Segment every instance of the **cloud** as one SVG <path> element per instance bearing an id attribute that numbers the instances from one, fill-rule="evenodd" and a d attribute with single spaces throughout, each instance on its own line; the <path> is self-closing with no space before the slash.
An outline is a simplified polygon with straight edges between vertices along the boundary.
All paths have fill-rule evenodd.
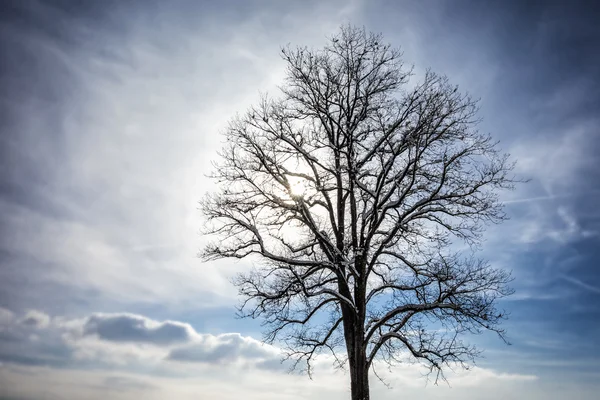
<path id="1" fill-rule="evenodd" d="M 59 398 L 63 400 L 87 399 L 94 400 L 107 398 L 122 400 L 144 399 L 153 400 L 172 398 L 183 400 L 197 399 L 200 392 L 203 397 L 230 400 L 242 398 L 252 400 L 299 400 L 308 398 L 318 400 L 343 400 L 349 397 L 348 374 L 343 372 L 323 371 L 314 375 L 312 380 L 305 376 L 291 375 L 256 369 L 248 369 L 230 373 L 230 366 L 203 364 L 185 367 L 196 367 L 193 377 L 155 376 L 116 370 L 78 369 L 69 368 L 57 369 L 29 366 L 0 366 L 0 397 L 7 398 L 14 396 L 24 400 L 44 398 Z M 402 396 L 427 400 L 440 399 L 458 399 L 482 398 L 493 400 L 509 398 L 547 399 L 554 400 L 562 399 L 567 391 L 583 395 L 587 390 L 572 383 L 563 386 L 556 392 L 545 382 L 517 375 L 502 374 L 481 368 L 475 370 L 461 378 L 460 382 L 452 387 L 427 385 L 425 380 L 420 378 L 420 371 L 411 365 L 388 372 L 385 376 L 392 385 L 391 389 L 384 387 L 375 376 L 370 376 L 372 397 L 384 400 L 392 400 Z"/>
<path id="2" fill-rule="evenodd" d="M 117 306 L 143 303 L 186 310 L 232 304 L 236 293 L 226 278 L 247 264 L 218 263 L 202 264 L 195 256 L 203 241 L 197 234 L 203 222 L 196 203 L 211 185 L 204 177 L 220 144 L 219 132 L 231 117 L 257 99 L 261 91 L 274 89 L 281 79 L 285 67 L 278 54 L 281 43 L 318 44 L 355 10 L 357 2 L 316 2 L 311 6 L 242 7 L 245 11 L 190 1 L 185 7 L 168 7 L 157 1 L 151 7 L 134 4 L 97 9 L 83 6 L 67 10 L 57 4 L 28 3 L 13 6 L 22 23 L 2 22 L 2 39 L 10 42 L 11 55 L 8 66 L 7 101 L 2 103 L 3 131 L 2 166 L 0 204 L 0 249 L 5 255 L 0 272 L 0 302 L 10 301 L 20 308 L 41 308 L 49 301 L 58 309 L 77 308 L 77 312 L 90 312 L 88 301 L 97 309 L 120 309 Z"/>
<path id="3" fill-rule="evenodd" d="M 158 322 L 142 316 L 130 314 L 95 314 L 88 318 L 83 327 L 83 335 L 94 335 L 103 340 L 118 342 L 147 343 L 158 345 L 167 345 L 190 342 L 198 335 L 195 331 L 189 324 L 173 321 Z"/>
<path id="4" fill-rule="evenodd" d="M 581 176 L 595 167 L 597 160 L 597 156 L 594 152 L 594 144 L 593 139 L 598 121 L 591 120 L 581 122 L 577 125 L 565 130 L 548 127 L 544 135 L 525 136 L 514 143 L 510 152 L 517 161 L 516 170 L 521 176 L 529 178 L 541 185 L 545 193 L 551 195 L 562 195 L 566 189 L 573 189 L 577 183 L 582 182 Z"/>
<path id="5" fill-rule="evenodd" d="M 169 365 L 182 363 L 212 365 L 226 365 L 236 367 L 254 367 L 267 370 L 282 370 L 280 349 L 264 344 L 257 340 L 237 333 L 210 334 L 197 332 L 190 324 L 178 321 L 159 321 L 140 315 L 128 313 L 96 313 L 84 318 L 51 317 L 37 310 L 30 310 L 18 318 L 9 310 L 2 309 L 1 315 L 7 316 L 0 325 L 0 361 L 28 365 L 43 365 L 104 368 L 118 366 L 127 370 L 142 370 L 155 369 L 169 371 Z M 170 373 L 182 370 L 178 367 L 173 367 Z"/>
<path id="6" fill-rule="evenodd" d="M 85 398 L 90 399 L 111 398 L 129 400 L 138 398 L 157 399 L 168 397 L 190 399 L 197 397 L 198 392 L 225 399 L 282 399 L 297 400 L 308 397 L 318 399 L 342 399 L 347 397 L 348 375 L 333 369 L 331 359 L 325 356 L 318 358 L 314 380 L 284 373 L 290 365 L 280 363 L 281 352 L 277 347 L 264 344 L 254 338 L 236 333 L 211 334 L 198 332 L 188 323 L 177 321 L 158 321 L 145 316 L 127 313 L 104 314 L 98 313 L 82 318 L 52 317 L 32 309 L 21 315 L 15 315 L 9 310 L 3 313 L 12 315 L 4 326 L 15 334 L 12 341 L 0 334 L 0 398 L 16 397 L 29 400 L 44 397 L 67 399 Z M 457 389 L 479 390 L 501 382 L 519 385 L 535 380 L 533 376 L 476 368 L 469 372 L 460 372 L 458 367 L 449 377 Z M 423 370 L 417 365 L 401 365 L 389 371 L 383 372 L 383 376 L 397 386 L 397 390 L 383 390 L 373 375 L 373 392 L 383 399 L 395 398 L 399 391 L 420 394 L 421 398 L 437 398 L 435 393 L 422 394 L 426 381 L 418 379 Z M 20 323 L 34 315 L 50 321 L 42 326 Z M 450 395 L 454 392 L 443 391 L 438 394 Z M 387 369 L 377 367 L 380 374 Z"/>
<path id="7" fill-rule="evenodd" d="M 0 307 L 0 328 L 4 325 L 8 325 L 13 319 L 14 318 L 14 314 L 9 310 L 2 307 Z"/>
<path id="8" fill-rule="evenodd" d="M 19 323 L 28 326 L 38 329 L 42 329 L 47 327 L 50 322 L 50 317 L 46 314 L 42 312 L 35 310 L 29 310 L 19 321 Z"/>
<path id="9" fill-rule="evenodd" d="M 595 230 L 583 228 L 576 215 L 571 209 L 565 206 L 559 206 L 554 210 L 550 207 L 534 206 L 526 217 L 521 219 L 520 223 L 521 228 L 517 237 L 520 242 L 528 244 L 541 242 L 549 240 L 555 244 L 563 245 L 572 242 L 590 238 L 598 235 Z"/>
<path id="10" fill-rule="evenodd" d="M 62 338 L 63 331 L 54 327 L 50 316 L 37 310 L 29 310 L 25 314 L 18 316 L 9 311 L 12 317 L 0 324 L 0 362 L 7 362 L 26 365 L 39 365 L 62 366 L 67 365 L 73 353 L 73 349 Z"/>
<path id="11" fill-rule="evenodd" d="M 209 335 L 203 335 L 200 340 L 188 346 L 176 348 L 169 353 L 168 359 L 177 361 L 190 362 L 200 362 L 212 364 L 233 364 L 246 361 L 254 361 L 256 366 L 268 369 L 276 369 L 277 363 L 281 368 L 281 354 L 275 347 L 264 344 L 250 337 L 244 337 L 237 333 L 228 333 L 215 336 Z"/>
<path id="12" fill-rule="evenodd" d="M 176 321 L 166 321 L 160 322 L 140 315 L 130 314 L 95 314 L 85 319 L 80 332 L 81 338 L 94 337 L 102 341 L 118 344 L 125 343 L 140 345 L 148 344 L 169 350 L 165 360 L 192 363 L 200 363 L 224 365 L 252 365 L 269 370 L 282 369 L 281 356 L 280 350 L 250 337 L 243 336 L 238 333 L 225 333 L 217 335 L 199 333 L 189 324 Z M 85 342 L 90 346 L 95 346 L 89 342 Z"/>
<path id="13" fill-rule="evenodd" d="M 36 310 L 31 310 L 0 329 L 0 361 L 9 365 L 40 366 L 102 370 L 109 372 L 120 371 L 155 376 L 191 377 L 207 368 L 225 369 L 235 375 L 242 372 L 257 371 L 280 374 L 290 370 L 291 361 L 282 362 L 282 352 L 278 347 L 262 343 L 254 338 L 236 333 L 211 334 L 198 332 L 189 324 L 177 321 L 157 321 L 144 316 L 126 313 L 108 314 L 97 313 L 84 318 L 50 317 Z M 333 363 L 330 357 L 323 355 L 315 359 L 316 374 L 333 374 Z M 21 322 L 33 316 L 44 315 L 49 322 L 42 326 Z M 496 379 L 504 374 L 481 369 L 482 373 L 473 373 L 479 379 Z M 419 365 L 400 368 L 404 377 L 420 371 Z M 464 378 L 462 373 L 452 373 L 458 380 L 465 379 L 469 382 L 474 378 Z M 508 375 L 508 379 L 530 379 L 519 375 Z M 129 385 L 131 390 L 139 388 Z"/>
<path id="14" fill-rule="evenodd" d="M 115 390 L 122 391 L 139 391 L 154 390 L 159 388 L 155 385 L 142 379 L 138 379 L 126 376 L 107 376 L 104 380 L 101 386 L 104 387 L 109 387 Z"/>

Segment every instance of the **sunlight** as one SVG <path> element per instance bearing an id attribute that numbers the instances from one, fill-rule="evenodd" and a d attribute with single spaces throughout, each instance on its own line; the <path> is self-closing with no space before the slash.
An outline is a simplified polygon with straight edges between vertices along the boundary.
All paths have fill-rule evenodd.
<path id="1" fill-rule="evenodd" d="M 308 182 L 305 179 L 297 177 L 288 177 L 288 181 L 290 182 L 291 190 L 291 195 L 295 196 L 302 197 L 306 196 L 309 186 Z"/>

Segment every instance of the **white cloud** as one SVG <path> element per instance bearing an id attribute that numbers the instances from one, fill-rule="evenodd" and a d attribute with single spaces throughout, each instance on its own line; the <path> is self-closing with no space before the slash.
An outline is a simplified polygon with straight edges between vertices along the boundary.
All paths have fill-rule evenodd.
<path id="1" fill-rule="evenodd" d="M 187 377 L 149 375 L 118 370 L 94 370 L 56 369 L 8 365 L 0 367 L 0 396 L 21 396 L 25 399 L 39 398 L 44 393 L 44 398 L 77 399 L 81 398 L 92 399 L 109 398 L 124 399 L 144 398 L 149 399 L 174 398 L 186 400 L 196 398 L 200 392 L 205 397 L 234 400 L 243 397 L 249 399 L 279 399 L 298 400 L 308 398 L 320 400 L 348 399 L 349 393 L 348 374 L 343 372 L 325 371 L 315 374 L 312 381 L 305 376 L 254 369 L 236 370 L 226 366 L 199 364 L 194 367 L 194 373 Z M 447 398 L 451 399 L 474 398 L 501 399 L 519 394 L 535 399 L 543 397 L 536 393 L 536 383 L 529 377 L 505 375 L 482 369 L 472 371 L 470 375 L 460 378 L 452 388 L 445 385 L 435 386 L 429 385 L 412 366 L 392 371 L 389 375 L 394 377 L 391 390 L 386 388 L 378 382 L 375 376 L 371 376 L 372 396 L 382 399 L 394 399 L 401 395 L 429 399 Z M 551 399 L 559 399 L 547 391 L 537 390 Z"/>
<path id="2" fill-rule="evenodd" d="M 193 377 L 184 378 L 178 377 L 154 376 L 116 370 L 106 371 L 63 369 L 53 369 L 41 367 L 8 366 L 0 367 L 0 396 L 19 396 L 24 399 L 47 398 L 58 398 L 66 400 L 84 398 L 93 400 L 103 398 L 130 399 L 139 398 L 150 399 L 175 398 L 183 400 L 197 398 L 200 392 L 204 397 L 231 400 L 242 397 L 249 399 L 298 400 L 308 398 L 319 400 L 343 400 L 349 397 L 348 373 L 339 372 L 323 372 L 315 375 L 313 381 L 304 376 L 251 369 L 237 372 L 225 367 L 200 364 L 197 368 Z M 452 387 L 442 384 L 438 386 L 428 385 L 411 366 L 393 371 L 394 380 L 391 389 L 386 388 L 371 375 L 372 396 L 384 400 L 407 396 L 425 399 L 449 399 L 482 398 L 497 400 L 508 398 L 549 399 L 561 399 L 568 388 L 573 393 L 584 393 L 584 389 L 568 384 L 555 394 L 546 383 L 541 383 L 530 377 L 505 375 L 482 369 L 473 370 L 469 375 L 456 380 Z"/>

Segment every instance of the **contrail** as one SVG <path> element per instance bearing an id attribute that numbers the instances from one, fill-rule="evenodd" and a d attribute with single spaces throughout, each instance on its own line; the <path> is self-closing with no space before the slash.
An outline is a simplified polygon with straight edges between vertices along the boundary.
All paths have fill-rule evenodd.
<path id="1" fill-rule="evenodd" d="M 516 199 L 503 201 L 504 204 L 509 204 L 522 203 L 540 201 L 556 199 L 561 198 L 565 198 L 583 196 L 592 194 L 596 194 L 600 193 L 599 191 L 592 190 L 592 191 L 577 193 L 557 195 L 552 195 L 540 196 L 528 198 Z"/>
<path id="2" fill-rule="evenodd" d="M 588 290 L 596 293 L 600 294 L 600 288 L 597 287 L 586 283 L 578 279 L 571 277 L 563 275 L 562 274 L 561 278 L 569 282 Z"/>

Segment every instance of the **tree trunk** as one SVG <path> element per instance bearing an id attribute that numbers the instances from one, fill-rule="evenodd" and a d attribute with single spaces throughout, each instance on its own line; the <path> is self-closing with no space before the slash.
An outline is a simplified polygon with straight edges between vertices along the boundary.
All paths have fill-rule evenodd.
<path id="1" fill-rule="evenodd" d="M 369 400 L 369 393 L 368 370 L 366 361 L 366 348 L 363 344 L 363 324 L 356 323 L 355 319 L 351 317 L 344 321 L 344 325 L 346 338 L 346 344 L 348 356 L 351 382 L 351 400 Z"/>
<path id="2" fill-rule="evenodd" d="M 351 400 L 370 400 L 369 393 L 368 370 L 366 364 L 366 351 L 360 344 L 355 346 L 354 351 L 354 357 L 350 357 L 349 359 L 351 378 Z"/>
<path id="3" fill-rule="evenodd" d="M 357 312 L 353 317 L 348 319 L 347 331 L 346 342 L 349 359 L 349 364 L 351 376 L 351 400 L 370 400 L 369 390 L 368 373 L 366 351 L 366 347 L 364 343 L 364 329 L 366 297 L 366 283 L 359 280 L 354 287 L 354 298 L 357 305 Z M 365 276 L 366 270 L 366 265 L 363 257 L 357 259 L 355 267 L 359 271 Z"/>

